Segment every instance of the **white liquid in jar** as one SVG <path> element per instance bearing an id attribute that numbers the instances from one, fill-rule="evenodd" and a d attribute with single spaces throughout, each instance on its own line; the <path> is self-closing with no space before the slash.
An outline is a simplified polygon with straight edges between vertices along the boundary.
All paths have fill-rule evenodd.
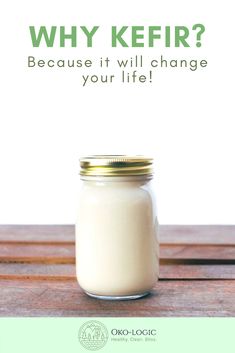
<path id="1" fill-rule="evenodd" d="M 102 178 L 97 181 L 91 178 L 85 181 L 80 196 L 78 218 L 76 230 L 76 263 L 77 275 L 80 286 L 88 293 L 101 296 L 127 296 L 147 292 L 155 285 L 158 275 L 158 264 L 157 219 L 155 215 L 154 202 L 147 186 L 148 182 L 136 178 L 117 177 L 113 178 Z"/>

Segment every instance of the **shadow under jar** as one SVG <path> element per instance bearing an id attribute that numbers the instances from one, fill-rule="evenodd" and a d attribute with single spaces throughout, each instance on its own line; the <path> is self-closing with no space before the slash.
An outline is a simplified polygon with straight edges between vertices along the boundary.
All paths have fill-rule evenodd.
<path id="1" fill-rule="evenodd" d="M 82 289 L 89 295 L 96 298 L 113 300 L 134 299 L 147 295 L 157 281 L 159 264 L 157 232 L 157 221 L 155 200 L 151 186 L 153 175 L 153 159 L 140 156 L 99 155 L 101 156 L 91 156 L 80 159 L 80 173 L 82 184 L 80 191 L 78 214 L 76 229 L 76 269 L 78 281 Z"/>

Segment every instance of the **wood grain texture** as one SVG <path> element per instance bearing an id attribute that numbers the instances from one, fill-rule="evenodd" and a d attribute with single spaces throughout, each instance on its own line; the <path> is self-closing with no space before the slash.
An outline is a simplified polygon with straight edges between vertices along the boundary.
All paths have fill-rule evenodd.
<path id="1" fill-rule="evenodd" d="M 207 264 L 199 265 L 179 264 L 175 264 L 165 264 L 160 266 L 160 279 L 164 280 L 167 279 L 178 279 L 186 280 L 205 279 L 209 280 L 214 279 L 226 279 L 235 280 L 235 265 L 205 265 Z"/>
<path id="2" fill-rule="evenodd" d="M 53 244 L 26 243 L 22 244 L 10 242 L 11 243 L 2 243 L 0 246 L 0 262 L 24 262 L 61 263 L 75 263 L 75 248 L 74 244 L 65 244 L 61 243 Z M 202 259 L 229 260 L 234 261 L 235 265 L 235 246 L 229 245 L 230 246 L 194 245 L 171 245 L 161 244 L 160 249 L 160 259 Z"/>
<path id="3" fill-rule="evenodd" d="M 5 242 L 10 243 L 8 242 L 19 243 L 32 243 L 30 242 L 36 243 L 58 243 L 62 242 L 63 243 L 74 243 L 75 239 L 75 229 L 74 225 L 0 225 L 0 243 Z"/>
<path id="4" fill-rule="evenodd" d="M 231 244 L 235 245 L 235 225 L 159 225 L 159 231 L 160 243 L 169 244 L 169 243 L 180 244 L 224 244 L 222 245 Z M 75 229 L 74 225 L 0 225 L 0 242 L 33 242 L 48 243 L 57 242 L 65 242 L 74 243 L 75 239 Z"/>
<path id="5" fill-rule="evenodd" d="M 221 260 L 225 259 L 235 260 L 235 245 L 228 245 L 226 246 L 221 244 L 217 245 L 211 245 L 201 244 L 197 245 L 193 244 L 188 245 L 174 244 L 161 244 L 160 251 L 160 257 L 163 259 L 173 259 L 171 258 L 178 259 L 217 259 Z"/>
<path id="6" fill-rule="evenodd" d="M 235 226 L 160 226 L 160 279 L 150 296 L 139 300 L 123 302 L 110 302 L 97 300 L 87 297 L 78 286 L 75 274 L 75 238 L 73 225 L 21 225 L 0 226 L 0 316 L 164 316 L 235 316 Z"/>
<path id="7" fill-rule="evenodd" d="M 56 264 L 34 263 L 0 263 L 0 279 L 19 279 L 36 280 L 40 279 L 45 280 L 49 279 L 52 280 L 75 280 L 76 278 L 75 264 Z M 161 260 L 159 277 L 161 280 L 166 279 L 231 279 L 235 279 L 235 265 L 192 265 L 175 263 L 175 264 L 162 263 Z"/>
<path id="8" fill-rule="evenodd" d="M 75 253 L 74 244 L 60 244 L 62 243 L 54 244 L 49 244 L 45 245 L 41 244 L 23 244 L 5 243 L 0 245 L 0 262 L 32 262 L 55 263 L 75 263 Z"/>
<path id="9" fill-rule="evenodd" d="M 117 302 L 105 301 L 90 298 L 83 293 L 75 281 L 36 281 L 0 280 L 0 316 L 71 316 L 80 317 L 84 316 L 89 317 L 99 316 L 148 317 L 157 317 L 162 316 L 166 317 L 213 316 L 228 317 L 235 316 L 235 281 L 202 281 L 198 280 L 194 281 L 159 281 L 151 294 L 144 298 L 132 301 L 121 301 Z"/>
<path id="10" fill-rule="evenodd" d="M 36 280 L 40 279 L 47 280 L 47 279 L 54 280 L 68 280 L 72 279 L 75 280 L 76 278 L 75 264 L 56 264 L 34 263 L 0 263 L 0 279 L 19 279 Z"/>
<path id="11" fill-rule="evenodd" d="M 161 225 L 159 228 L 160 243 L 169 244 L 221 244 L 225 245 L 228 244 L 235 245 L 235 225 Z"/>

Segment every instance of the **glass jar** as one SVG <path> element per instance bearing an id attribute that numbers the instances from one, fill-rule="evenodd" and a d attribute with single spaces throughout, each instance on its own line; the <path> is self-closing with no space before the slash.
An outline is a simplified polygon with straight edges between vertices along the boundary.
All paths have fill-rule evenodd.
<path id="1" fill-rule="evenodd" d="M 80 159 L 82 187 L 80 192 L 78 216 L 76 227 L 76 268 L 78 281 L 82 289 L 90 296 L 103 299 L 135 299 L 147 295 L 157 281 L 159 264 L 157 230 L 156 204 L 151 186 L 151 180 L 153 176 L 152 159 L 140 156 L 90 156 Z"/>

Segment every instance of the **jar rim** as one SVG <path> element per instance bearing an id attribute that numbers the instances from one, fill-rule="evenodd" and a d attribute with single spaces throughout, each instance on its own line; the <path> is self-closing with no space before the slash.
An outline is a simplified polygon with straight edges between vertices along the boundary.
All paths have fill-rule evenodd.
<path id="1" fill-rule="evenodd" d="M 127 155 L 92 155 L 80 158 L 80 176 L 124 176 L 147 175 L 153 175 L 153 158 L 140 155 L 131 156 Z"/>

